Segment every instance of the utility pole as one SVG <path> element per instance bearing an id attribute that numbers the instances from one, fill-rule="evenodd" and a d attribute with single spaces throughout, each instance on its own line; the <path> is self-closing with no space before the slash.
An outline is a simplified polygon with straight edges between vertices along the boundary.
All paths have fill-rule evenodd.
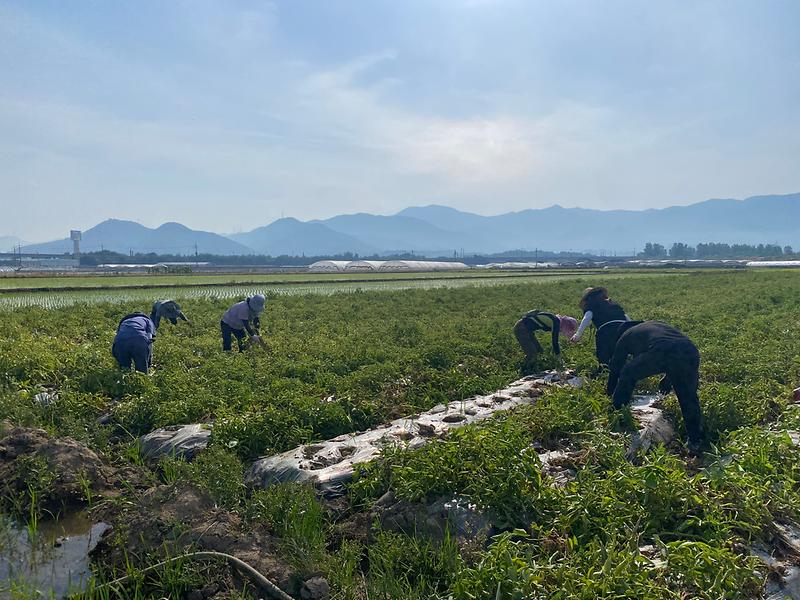
<path id="1" fill-rule="evenodd" d="M 195 257 L 199 256 L 198 255 L 198 247 L 196 242 L 194 245 Z"/>

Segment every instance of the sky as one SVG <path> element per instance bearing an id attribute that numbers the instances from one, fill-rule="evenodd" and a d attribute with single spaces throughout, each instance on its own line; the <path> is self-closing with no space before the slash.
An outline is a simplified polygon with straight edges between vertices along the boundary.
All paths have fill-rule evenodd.
<path id="1" fill-rule="evenodd" d="M 0 234 L 36 241 L 67 237 L 69 229 L 86 229 L 107 218 L 131 219 L 152 227 L 170 220 L 221 233 L 247 231 L 284 216 L 313 219 L 354 212 L 391 214 L 406 207 L 436 203 L 486 215 L 557 204 L 602 209 L 645 209 L 719 198 L 800 192 L 800 1 L 678 0 L 655 2 L 612 0 L 357 0 L 189 0 L 118 2 L 99 0 L 0 0 Z"/>

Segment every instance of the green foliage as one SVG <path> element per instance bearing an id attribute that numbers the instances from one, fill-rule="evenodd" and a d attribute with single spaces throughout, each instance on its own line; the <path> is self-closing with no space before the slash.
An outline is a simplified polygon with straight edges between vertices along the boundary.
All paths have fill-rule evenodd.
<path id="1" fill-rule="evenodd" d="M 448 537 L 439 543 L 388 532 L 377 532 L 374 543 L 368 549 L 367 556 L 369 567 L 369 574 L 366 584 L 368 597 L 384 600 L 391 600 L 400 598 L 424 600 L 423 599 L 444 597 L 461 563 L 458 545 Z"/>
<path id="2" fill-rule="evenodd" d="M 285 559 L 302 574 L 312 574 L 322 563 L 325 557 L 325 519 L 323 510 L 315 495 L 313 488 L 298 484 L 284 484 L 256 491 L 248 501 L 245 510 L 247 520 L 265 523 L 281 538 L 281 548 Z M 344 565 L 352 571 L 354 567 L 345 560 Z"/>
<path id="3" fill-rule="evenodd" d="M 44 428 L 55 435 L 69 435 L 117 459 L 143 465 L 133 439 L 159 426 L 190 422 L 214 422 L 211 446 L 192 463 L 164 460 L 159 473 L 165 482 L 189 482 L 207 490 L 221 507 L 240 512 L 251 525 L 265 524 L 280 540 L 280 552 L 300 574 L 325 573 L 337 598 L 729 598 L 757 596 L 762 577 L 744 548 L 754 539 L 769 540 L 773 520 L 800 518 L 800 449 L 783 429 L 800 430 L 800 410 L 787 405 L 788 393 L 800 380 L 800 280 L 789 272 L 714 272 L 536 277 L 502 286 L 377 291 L 270 297 L 263 327 L 270 352 L 221 353 L 218 326 L 220 315 L 233 300 L 199 290 L 180 302 L 194 324 L 162 325 L 155 346 L 155 364 L 151 376 L 118 371 L 109 352 L 116 322 L 126 312 L 147 309 L 158 292 L 135 289 L 111 302 L 67 306 L 52 311 L 31 307 L 4 313 L 4 344 L 0 346 L 0 420 Z M 458 431 L 415 451 L 389 447 L 379 459 L 363 467 L 350 489 L 350 500 L 358 510 L 391 489 L 400 499 L 422 502 L 453 494 L 469 497 L 503 533 L 493 538 L 488 547 L 467 551 L 450 538 L 440 542 L 380 530 L 365 542 L 330 540 L 331 523 L 311 490 L 293 484 L 247 494 L 242 481 L 243 464 L 255 456 L 282 451 L 302 443 L 363 429 L 446 402 L 497 389 L 518 375 L 523 358 L 510 329 L 519 315 L 535 307 L 578 316 L 577 300 L 583 287 L 605 283 L 633 318 L 664 319 L 683 329 L 701 349 L 701 397 L 707 436 L 715 450 L 700 463 L 688 463 L 673 449 L 657 449 L 631 463 L 624 458 L 625 437 L 633 425 L 629 411 L 611 412 L 601 379 L 583 388 L 549 392 L 532 405 Z M 133 586 L 132 598 L 157 590 L 181 596 L 198 574 L 186 565 Z M 576 450 L 566 462 L 573 479 L 558 487 L 541 465 L 536 449 L 566 446 Z M 586 375 L 596 366 L 589 340 L 581 345 L 563 344 L 566 363 Z M 30 465 L 34 489 L 16 496 L 22 515 L 46 496 L 46 477 Z M 44 389 L 58 391 L 58 401 L 42 406 L 34 396 Z M 682 427 L 677 401 L 670 395 L 665 402 L 667 413 Z M 554 357 L 546 351 L 535 368 L 554 367 Z M 96 419 L 110 411 L 113 425 L 99 428 Z M 641 551 L 648 544 L 657 556 Z"/>

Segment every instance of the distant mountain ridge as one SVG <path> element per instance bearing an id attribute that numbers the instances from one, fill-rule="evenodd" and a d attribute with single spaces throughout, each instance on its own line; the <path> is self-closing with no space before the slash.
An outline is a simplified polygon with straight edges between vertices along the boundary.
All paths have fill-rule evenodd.
<path id="1" fill-rule="evenodd" d="M 637 211 L 566 208 L 556 205 L 542 209 L 530 209 L 491 216 L 484 216 L 439 205 L 409 207 L 394 215 L 348 214 L 321 220 L 302 221 L 292 218 L 283 218 L 251 231 L 224 236 L 209 232 L 192 230 L 177 223 L 167 223 L 153 230 L 131 221 L 107 220 L 83 233 L 82 251 L 101 250 L 194 254 L 195 243 L 199 253 L 223 254 L 251 254 L 324 256 L 351 253 L 364 255 L 408 252 L 432 256 L 446 256 L 462 250 L 467 253 L 495 253 L 512 250 L 584 251 L 629 254 L 650 242 L 666 245 L 678 242 L 694 245 L 705 242 L 743 243 L 747 244 L 770 243 L 800 247 L 800 193 L 784 195 L 754 196 L 744 200 L 714 199 L 690 205 Z M 24 246 L 23 251 L 56 253 L 72 251 L 71 241 L 65 240 Z"/>
<path id="2" fill-rule="evenodd" d="M 83 232 L 80 245 L 83 252 L 99 251 L 103 249 L 126 254 L 131 251 L 135 253 L 194 254 L 195 248 L 200 252 L 224 255 L 247 254 L 252 253 L 251 249 L 219 234 L 209 232 L 193 230 L 179 223 L 170 222 L 153 229 L 132 221 L 109 219 Z M 69 238 L 50 242 L 23 246 L 22 250 L 26 252 L 55 253 L 71 252 L 73 247 Z"/>

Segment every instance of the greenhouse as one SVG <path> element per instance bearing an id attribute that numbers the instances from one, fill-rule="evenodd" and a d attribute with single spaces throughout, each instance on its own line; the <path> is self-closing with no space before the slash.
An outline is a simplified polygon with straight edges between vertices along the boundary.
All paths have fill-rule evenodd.
<path id="1" fill-rule="evenodd" d="M 464 270 L 470 268 L 462 262 L 432 261 L 396 260 L 391 260 L 383 263 L 379 268 L 380 271 L 434 271 L 457 270 Z"/>
<path id="2" fill-rule="evenodd" d="M 322 273 L 331 272 L 411 272 L 465 270 L 470 268 L 462 262 L 438 261 L 392 260 L 387 261 L 367 260 L 346 261 L 322 260 L 311 264 L 308 268 L 309 272 Z"/>
<path id="3" fill-rule="evenodd" d="M 342 272 L 349 263 L 349 261 L 322 260 L 311 264 L 308 268 L 310 272 L 318 273 L 335 272 Z"/>
<path id="4" fill-rule="evenodd" d="M 371 272 L 378 271 L 380 268 L 386 261 L 360 260 L 352 261 L 346 264 L 344 268 L 345 271 L 366 272 Z"/>

